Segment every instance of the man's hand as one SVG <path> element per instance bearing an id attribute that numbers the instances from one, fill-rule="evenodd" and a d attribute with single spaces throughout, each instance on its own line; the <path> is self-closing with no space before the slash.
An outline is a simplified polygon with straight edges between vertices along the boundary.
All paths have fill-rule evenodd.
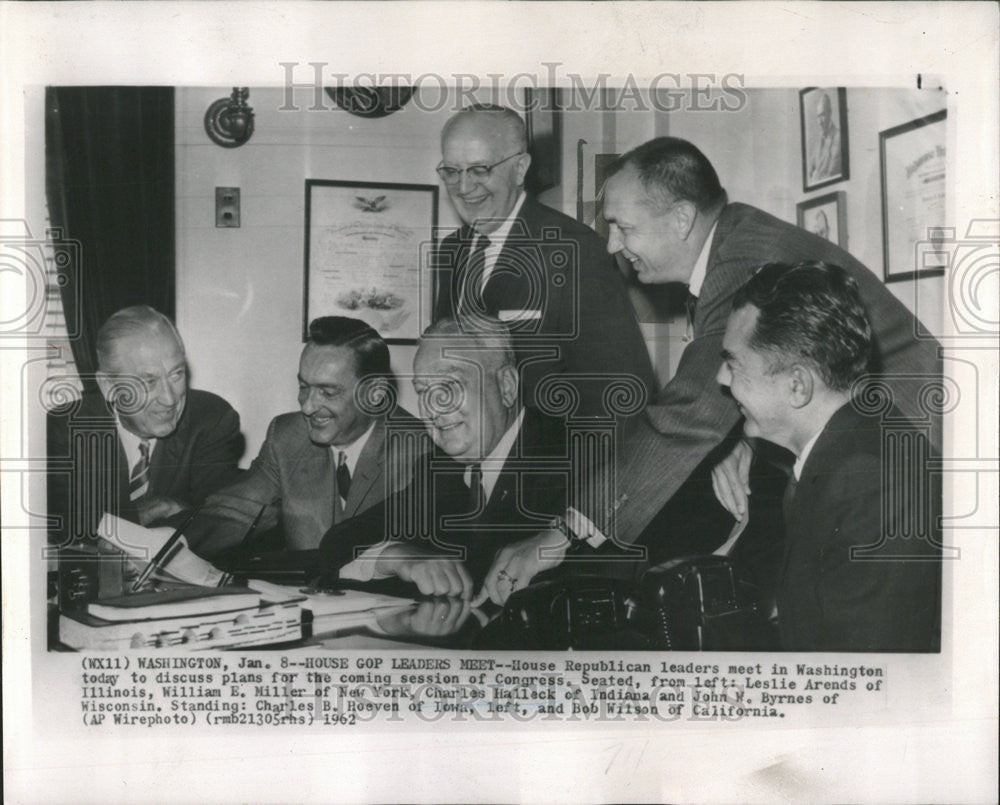
<path id="1" fill-rule="evenodd" d="M 536 574 L 557 566 L 561 563 L 569 546 L 568 540 L 560 530 L 550 529 L 529 538 L 504 547 L 498 552 L 493 564 L 485 577 L 483 587 L 471 604 L 476 608 L 488 599 L 499 605 L 503 605 L 513 591 L 526 587 Z"/>
<path id="2" fill-rule="evenodd" d="M 394 544 L 386 548 L 378 558 L 378 566 L 381 571 L 395 575 L 404 580 L 415 584 L 423 595 L 434 596 L 451 596 L 468 599 L 472 596 L 473 584 L 470 575 L 461 561 L 433 554 L 410 545 L 402 544 Z"/>
<path id="3" fill-rule="evenodd" d="M 169 517 L 179 512 L 184 511 L 186 507 L 174 499 L 166 497 L 147 495 L 138 503 L 138 514 L 141 525 L 148 527 L 149 526 L 165 520 Z"/>
<path id="4" fill-rule="evenodd" d="M 747 510 L 750 492 L 749 475 L 753 454 L 752 449 L 746 439 L 741 439 L 731 453 L 712 469 L 713 490 L 721 505 L 739 520 L 743 517 Z"/>
<path id="5" fill-rule="evenodd" d="M 416 608 L 377 619 L 378 625 L 390 635 L 400 635 L 415 634 L 434 637 L 443 637 L 459 631 L 468 619 L 472 611 L 468 599 L 446 598 L 438 598 L 434 600 L 418 602 Z"/>

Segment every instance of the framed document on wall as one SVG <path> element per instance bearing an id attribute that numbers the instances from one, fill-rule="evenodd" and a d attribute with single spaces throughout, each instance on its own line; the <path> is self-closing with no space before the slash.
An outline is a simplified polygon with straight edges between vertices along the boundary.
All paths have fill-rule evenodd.
<path id="1" fill-rule="evenodd" d="M 438 187 L 433 185 L 375 183 L 308 179 L 305 186 L 305 262 L 303 340 L 307 339 L 309 322 L 318 316 L 339 315 L 362 319 L 376 329 L 388 343 L 413 343 L 430 321 L 432 287 L 430 261 L 437 220 Z"/>
<path id="2" fill-rule="evenodd" d="M 943 274 L 947 261 L 945 250 L 935 246 L 941 238 L 945 222 L 946 136 L 946 110 L 880 132 L 880 160 L 882 196 L 883 252 L 884 281 L 890 282 Z"/>

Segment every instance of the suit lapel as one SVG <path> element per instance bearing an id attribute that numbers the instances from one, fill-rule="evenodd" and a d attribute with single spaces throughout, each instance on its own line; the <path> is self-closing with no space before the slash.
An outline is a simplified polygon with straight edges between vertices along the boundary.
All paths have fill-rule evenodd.
<path id="1" fill-rule="evenodd" d="M 344 511 L 344 519 L 352 518 L 361 510 L 382 476 L 382 470 L 384 462 L 385 426 L 384 420 L 379 419 L 375 423 L 374 427 L 360 454 L 351 480 L 350 491 Z"/>
<path id="2" fill-rule="evenodd" d="M 335 522 L 340 505 L 335 485 L 335 471 L 332 453 L 330 447 L 317 445 L 307 440 L 302 448 L 300 455 L 296 458 L 293 472 L 296 486 L 300 490 L 294 497 L 303 504 L 307 504 L 312 509 L 315 520 L 324 525 L 324 530 Z"/>

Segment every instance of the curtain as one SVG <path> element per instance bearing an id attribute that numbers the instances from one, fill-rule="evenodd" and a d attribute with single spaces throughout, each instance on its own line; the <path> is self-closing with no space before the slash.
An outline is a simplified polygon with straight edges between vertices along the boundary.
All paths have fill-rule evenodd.
<path id="1" fill-rule="evenodd" d="M 53 246 L 65 256 L 70 281 L 62 284 L 61 293 L 69 333 L 80 333 L 72 340 L 74 357 L 86 387 L 92 388 L 96 359 L 95 342 L 98 328 L 116 309 L 146 303 L 173 319 L 175 308 L 174 137 L 174 89 L 153 87 L 49 87 L 46 91 L 46 189 L 51 222 L 73 246 L 55 239 Z"/>

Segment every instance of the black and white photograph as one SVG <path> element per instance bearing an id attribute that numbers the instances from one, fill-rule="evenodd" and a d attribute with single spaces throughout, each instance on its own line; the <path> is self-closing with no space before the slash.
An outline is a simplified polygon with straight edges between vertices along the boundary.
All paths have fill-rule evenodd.
<path id="1" fill-rule="evenodd" d="M 844 87 L 812 88 L 800 90 L 800 108 L 802 155 L 802 174 L 803 190 L 807 192 L 845 180 L 849 178 L 849 133 L 847 113 L 847 93 Z"/>
<path id="2" fill-rule="evenodd" d="M 996 432 L 997 212 L 997 36 L 929 73 L 816 69 L 801 47 L 709 61 L 696 40 L 717 23 L 720 40 L 735 43 L 750 26 L 777 43 L 798 25 L 765 5 L 529 4 L 449 4 L 297 5 L 286 16 L 266 4 L 202 4 L 198 38 L 174 3 L 122 4 L 122 15 L 41 2 L 3 10 L 23 39 L 14 59 L 4 160 L 24 166 L 16 191 L 4 186 L 2 232 L 4 700 L 20 715 L 5 722 L 5 791 L 12 801 L 845 801 L 989 801 L 996 791 Z M 909 3 L 882 7 L 901 27 L 883 55 L 997 19 L 996 8 L 931 10 Z M 877 23 L 795 2 L 780 9 L 817 15 L 816 43 L 832 35 L 871 57 Z M 613 46 L 619 24 L 621 43 L 673 36 L 672 55 L 616 49 L 614 75 L 572 45 Z M 78 43 L 99 30 L 121 34 L 120 59 L 104 64 Z M 247 61 L 213 50 L 223 29 L 261 49 Z M 411 35 L 447 31 L 446 41 L 418 44 Z M 155 30 L 150 53 L 126 43 Z M 377 22 L 379 41 L 358 41 Z"/>
<path id="3" fill-rule="evenodd" d="M 845 249 L 848 245 L 847 231 L 846 194 L 841 191 L 820 196 L 801 202 L 796 206 L 798 226 Z"/>

